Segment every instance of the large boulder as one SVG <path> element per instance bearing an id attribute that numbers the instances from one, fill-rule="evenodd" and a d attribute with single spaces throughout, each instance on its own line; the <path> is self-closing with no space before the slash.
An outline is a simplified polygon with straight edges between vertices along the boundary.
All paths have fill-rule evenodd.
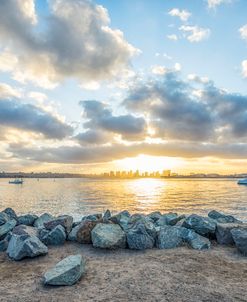
<path id="1" fill-rule="evenodd" d="M 234 243 L 232 236 L 231 230 L 235 228 L 237 228 L 241 225 L 238 223 L 217 223 L 216 230 L 216 238 L 218 243 L 224 245 L 233 245 Z"/>
<path id="2" fill-rule="evenodd" d="M 126 234 L 127 238 L 128 247 L 131 249 L 141 250 L 153 248 L 153 247 L 155 243 L 155 238 L 152 233 L 149 232 L 148 228 L 146 228 L 144 223 L 139 222 L 135 223 L 132 227 L 128 229 Z"/>
<path id="3" fill-rule="evenodd" d="M 15 219 L 12 219 L 8 221 L 4 224 L 0 226 L 0 240 L 4 239 L 7 234 L 15 227 L 16 223 L 17 223 Z"/>
<path id="4" fill-rule="evenodd" d="M 12 208 L 7 208 L 2 212 L 4 212 L 8 215 L 10 219 L 14 219 L 17 220 L 18 218 L 15 212 Z"/>
<path id="5" fill-rule="evenodd" d="M 10 234 L 12 233 L 8 233 L 6 237 L 2 240 L 0 242 L 0 252 L 6 251 L 9 243 L 9 241 L 12 235 Z"/>
<path id="6" fill-rule="evenodd" d="M 185 219 L 182 225 L 184 227 L 190 229 L 192 229 L 197 233 L 203 236 L 211 237 L 215 235 L 216 226 L 216 222 L 212 219 L 210 218 L 204 217 L 194 214 L 192 214 Z"/>
<path id="7" fill-rule="evenodd" d="M 176 213 L 168 213 L 163 215 L 162 216 L 162 217 L 156 221 L 156 225 L 159 226 L 164 226 L 169 225 L 173 226 L 177 224 L 177 222 L 181 220 L 185 217 L 184 215 L 180 215 L 180 216 Z"/>
<path id="8" fill-rule="evenodd" d="M 92 243 L 91 234 L 92 230 L 93 230 L 97 223 L 97 221 L 83 220 L 79 225 L 77 229 L 76 236 L 76 241 L 80 243 L 83 243 L 88 244 Z"/>
<path id="9" fill-rule="evenodd" d="M 208 217 L 209 217 L 215 220 L 220 223 L 241 223 L 241 221 L 240 221 L 233 216 L 229 215 L 226 215 L 215 210 L 213 210 L 208 213 Z"/>
<path id="10" fill-rule="evenodd" d="M 103 215 L 102 220 L 104 223 L 107 223 L 111 217 L 111 213 L 109 209 L 107 209 Z"/>
<path id="11" fill-rule="evenodd" d="M 169 249 L 178 247 L 183 245 L 183 239 L 185 235 L 183 234 L 188 231 L 185 228 L 176 226 L 165 226 L 161 228 L 157 235 L 157 239 L 156 244 L 157 248 L 162 249 Z"/>
<path id="12" fill-rule="evenodd" d="M 128 211 L 123 211 L 115 215 L 111 216 L 110 221 L 111 221 L 116 224 L 120 225 L 123 230 L 126 230 L 128 228 L 128 224 L 130 220 L 130 215 Z"/>
<path id="13" fill-rule="evenodd" d="M 126 236 L 124 232 L 119 225 L 115 224 L 108 224 L 98 223 L 93 229 L 91 233 L 92 241 L 94 247 L 109 249 L 124 248 L 126 247 Z"/>
<path id="14" fill-rule="evenodd" d="M 231 230 L 232 237 L 235 244 L 237 248 L 243 255 L 247 256 L 247 228 L 235 228 Z"/>
<path id="15" fill-rule="evenodd" d="M 87 215 L 83 217 L 82 217 L 81 221 L 85 220 L 98 221 L 102 219 L 102 214 L 90 214 L 92 215 Z"/>
<path id="16" fill-rule="evenodd" d="M 18 224 L 21 225 L 33 226 L 34 223 L 37 218 L 38 220 L 38 216 L 33 214 L 28 214 L 20 216 L 19 215 L 17 222 L 18 220 Z"/>
<path id="17" fill-rule="evenodd" d="M 4 212 L 0 212 L 0 226 L 4 224 L 9 220 L 10 220 L 10 217 Z"/>
<path id="18" fill-rule="evenodd" d="M 10 258 L 17 261 L 27 257 L 32 258 L 40 255 L 44 255 L 48 253 L 48 250 L 46 246 L 35 236 L 30 236 L 26 237 L 26 235 L 19 235 L 13 234 L 9 242 L 7 250 L 7 253 Z"/>
<path id="19" fill-rule="evenodd" d="M 152 212 L 146 216 L 152 219 L 154 223 L 161 218 L 162 218 L 162 216 L 161 212 L 158 211 Z"/>
<path id="20" fill-rule="evenodd" d="M 68 215 L 61 215 L 63 216 L 58 216 L 58 217 L 51 220 L 47 222 L 44 222 L 44 227 L 49 230 L 55 229 L 54 228 L 58 225 L 60 225 L 64 227 L 66 231 L 67 234 L 69 234 L 72 228 L 73 222 L 73 217 Z"/>
<path id="21" fill-rule="evenodd" d="M 185 234 L 184 238 L 183 238 L 185 242 L 187 242 L 190 246 L 192 248 L 198 250 L 202 250 L 209 249 L 211 246 L 210 240 L 209 239 L 202 236 L 198 234 L 192 230 L 188 230 L 188 232 L 187 233 L 183 233 Z"/>
<path id="22" fill-rule="evenodd" d="M 64 227 L 60 226 L 62 225 L 57 225 L 55 228 L 50 231 L 45 229 L 40 229 L 39 234 L 39 239 L 46 245 L 63 245 L 66 239 L 66 235 Z"/>
<path id="23" fill-rule="evenodd" d="M 80 227 L 80 223 L 82 222 L 80 222 L 74 226 L 70 232 L 67 238 L 67 240 L 72 241 L 76 241 L 77 239 L 77 233 Z"/>
<path id="24" fill-rule="evenodd" d="M 72 255 L 67 257 L 61 261 L 59 262 L 51 269 L 44 274 L 44 284 L 48 285 L 65 286 L 70 286 L 74 284 L 84 275 L 85 271 L 85 262 L 82 257 L 82 256 L 78 254 L 79 255 Z"/>
<path id="25" fill-rule="evenodd" d="M 12 231 L 12 233 L 20 236 L 26 236 L 26 238 L 32 236 L 38 236 L 38 229 L 34 227 L 23 225 L 19 225 L 15 227 Z"/>
<path id="26" fill-rule="evenodd" d="M 45 227 L 44 226 L 44 223 L 52 220 L 53 218 L 53 216 L 47 213 L 42 214 L 39 218 L 36 219 L 34 223 L 34 227 L 41 228 Z"/>

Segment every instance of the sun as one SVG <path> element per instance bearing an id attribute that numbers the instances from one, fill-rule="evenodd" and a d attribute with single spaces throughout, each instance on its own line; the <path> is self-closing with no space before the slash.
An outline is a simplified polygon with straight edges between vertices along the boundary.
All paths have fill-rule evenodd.
<path id="1" fill-rule="evenodd" d="M 142 154 L 138 155 L 138 156 L 130 158 L 125 158 L 121 160 L 115 161 L 115 165 L 116 169 L 123 170 L 134 170 L 132 171 L 138 170 L 141 172 L 145 172 L 162 171 L 167 169 L 172 170 L 182 166 L 184 164 L 183 163 L 182 159 L 172 158 L 174 157 L 155 156 L 151 156 Z"/>

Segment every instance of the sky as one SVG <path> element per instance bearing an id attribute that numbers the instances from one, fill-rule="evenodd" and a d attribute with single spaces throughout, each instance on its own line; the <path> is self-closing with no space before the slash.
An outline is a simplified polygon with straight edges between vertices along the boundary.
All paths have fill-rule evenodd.
<path id="1" fill-rule="evenodd" d="M 106 0 L 0 0 L 0 171 L 42 171 L 88 173 L 99 173 L 110 170 L 127 170 L 154 171 L 168 169 L 181 173 L 197 172 L 210 173 L 247 173 L 247 0 L 120 0 L 116 1 Z"/>

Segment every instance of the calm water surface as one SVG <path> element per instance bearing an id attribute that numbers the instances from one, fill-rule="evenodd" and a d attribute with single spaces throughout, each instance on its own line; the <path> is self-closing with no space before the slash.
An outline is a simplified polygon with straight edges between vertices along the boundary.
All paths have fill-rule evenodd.
<path id="1" fill-rule="evenodd" d="M 19 214 L 30 212 L 37 214 L 48 212 L 54 215 L 63 214 L 70 214 L 77 218 L 90 213 L 101 212 L 108 208 L 115 212 L 122 210 L 127 209 L 131 212 L 141 212 L 145 213 L 158 210 L 163 212 L 172 211 L 180 213 L 195 213 L 204 214 L 213 209 L 221 210 L 227 213 L 233 214 L 242 219 L 247 221 L 247 186 L 241 186 L 237 185 L 237 180 L 227 179 L 179 179 L 175 180 L 153 179 L 117 180 L 91 179 L 56 179 L 56 182 L 52 179 L 25 179 L 24 185 L 14 185 L 8 184 L 8 179 L 0 179 L 0 208 L 11 207 L 15 209 Z"/>

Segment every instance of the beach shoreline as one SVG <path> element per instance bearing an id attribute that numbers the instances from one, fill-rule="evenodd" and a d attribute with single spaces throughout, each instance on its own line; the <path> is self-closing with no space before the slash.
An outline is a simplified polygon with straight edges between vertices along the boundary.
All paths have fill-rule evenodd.
<path id="1" fill-rule="evenodd" d="M 184 247 L 168 250 L 151 249 L 143 251 L 137 251 L 124 249 L 114 250 L 106 250 L 96 249 L 89 245 L 67 242 L 62 246 L 50 246 L 48 255 L 37 257 L 33 259 L 24 259 L 18 262 L 10 260 L 5 253 L 0 253 L 0 301 L 18 301 L 22 302 L 55 301 L 133 301 L 217 301 L 247 301 L 247 259 L 240 255 L 235 248 L 222 246 L 213 243 L 211 250 L 201 251 L 194 250 Z M 57 262 L 69 255 L 80 253 L 86 261 L 86 275 L 76 284 L 72 287 L 57 287 L 43 286 L 42 277 L 46 270 L 50 268 Z"/>

